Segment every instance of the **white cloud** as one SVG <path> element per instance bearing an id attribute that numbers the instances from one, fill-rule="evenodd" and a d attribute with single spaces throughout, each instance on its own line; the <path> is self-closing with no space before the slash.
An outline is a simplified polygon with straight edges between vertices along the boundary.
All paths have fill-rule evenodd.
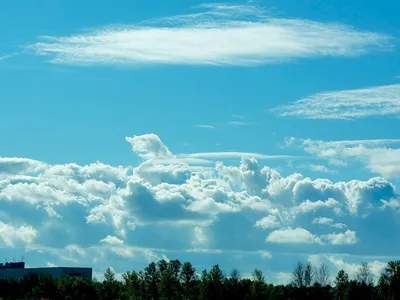
<path id="1" fill-rule="evenodd" d="M 197 245 L 203 245 L 207 244 L 207 238 L 203 228 L 196 226 L 194 229 L 194 235 L 192 244 Z"/>
<path id="2" fill-rule="evenodd" d="M 381 275 L 383 271 L 387 264 L 383 262 L 375 260 L 373 261 L 368 263 L 369 269 L 370 267 L 371 272 L 375 277 L 375 279 L 379 278 Z"/>
<path id="3" fill-rule="evenodd" d="M 77 195 L 75 195 L 68 193 L 64 190 L 60 190 L 51 185 L 46 182 L 34 183 L 19 183 L 14 184 L 10 184 L 0 191 L 0 199 L 10 201 L 20 201 L 21 199 L 32 204 L 37 204 L 42 203 L 46 204 L 57 203 L 61 203 L 65 204 L 71 202 L 87 201 L 86 200 Z"/>
<path id="4" fill-rule="evenodd" d="M 21 158 L 13 157 L 12 158 L 6 157 L 0 157 L 0 179 L 4 175 L 28 175 L 36 173 L 42 171 L 46 168 L 46 164 L 39 161 L 25 158 Z"/>
<path id="5" fill-rule="evenodd" d="M 369 205 L 371 199 L 379 194 L 382 199 L 395 197 L 396 193 L 392 184 L 386 180 L 380 177 L 372 178 L 366 181 L 353 180 L 348 182 L 338 182 L 334 183 L 326 179 L 317 179 L 313 180 L 298 173 L 291 174 L 286 177 L 281 176 L 275 169 L 267 167 L 260 168 L 257 161 L 253 159 L 244 159 L 239 167 L 233 166 L 226 166 L 222 163 L 217 163 L 216 170 L 225 178 L 234 185 L 266 198 L 275 204 L 280 204 L 291 208 L 294 214 L 302 213 L 306 213 L 323 209 L 332 209 L 338 214 L 342 214 L 344 209 L 349 211 L 352 214 L 357 214 L 360 208 Z M 298 206 L 293 207 L 297 202 Z"/>
<path id="6" fill-rule="evenodd" d="M 267 160 L 284 159 L 288 159 L 303 158 L 301 157 L 294 156 L 288 155 L 267 155 L 258 153 L 242 152 L 237 152 L 231 151 L 233 152 L 207 152 L 201 153 L 181 154 L 177 156 L 180 158 L 196 158 L 217 159 L 215 160 L 222 159 L 237 159 L 237 158 L 241 159 L 242 157 L 253 158 L 260 160 Z"/>
<path id="7" fill-rule="evenodd" d="M 321 165 L 317 165 L 311 164 L 310 167 L 311 170 L 315 172 L 328 173 L 333 173 L 335 172 L 331 170 L 326 167 L 327 166 Z"/>
<path id="8" fill-rule="evenodd" d="M 293 278 L 293 274 L 288 272 L 277 272 L 275 276 L 276 278 L 276 284 L 281 284 L 285 285 L 289 283 L 292 279 Z"/>
<path id="9" fill-rule="evenodd" d="M 207 152 L 174 154 L 166 147 L 158 136 L 154 134 L 145 134 L 140 136 L 126 137 L 126 140 L 131 144 L 133 152 L 134 152 L 142 158 L 147 160 L 147 166 L 151 163 L 155 164 L 164 165 L 174 164 L 177 165 L 185 165 L 189 164 L 202 165 L 213 164 L 213 162 L 217 160 L 234 159 L 240 159 L 244 157 L 262 160 L 296 159 L 301 159 L 305 157 L 300 157 L 288 155 L 269 155 L 257 153 L 241 152 L 229 151 L 231 152 Z"/>
<path id="10" fill-rule="evenodd" d="M 18 226 L 14 226 L 0 221 L 0 240 L 2 240 L 6 246 L 10 247 L 14 247 L 18 245 L 22 245 L 25 244 L 29 245 L 33 242 L 37 235 L 37 230 L 31 226 L 24 226 L 26 225 Z"/>
<path id="11" fill-rule="evenodd" d="M 136 136 L 131 146 L 144 160 L 136 166 L 120 167 L 109 166 L 99 162 L 84 166 L 73 164 L 51 165 L 39 162 L 42 167 L 27 175 L 27 167 L 19 168 L 0 179 L 0 219 L 4 222 L 0 242 L 15 247 L 32 247 L 54 255 L 42 262 L 50 261 L 60 265 L 66 262 L 78 264 L 92 259 L 95 264 L 117 257 L 138 259 L 151 256 L 150 251 L 160 257 L 165 253 L 183 252 L 224 254 L 229 253 L 243 255 L 242 244 L 251 249 L 250 253 L 259 259 L 270 259 L 270 252 L 262 252 L 264 239 L 272 243 L 274 258 L 279 258 L 279 252 L 291 252 L 294 242 L 308 248 L 323 242 L 327 251 L 337 248 L 334 244 L 347 243 L 352 239 L 351 233 L 329 233 L 335 228 L 345 228 L 344 224 L 324 220 L 326 227 L 318 228 L 318 236 L 308 227 L 314 219 L 337 218 L 337 210 L 341 210 L 340 221 L 347 222 L 351 217 L 351 223 L 360 231 L 358 222 L 369 222 L 363 217 L 365 208 L 376 209 L 377 214 L 390 213 L 382 209 L 386 205 L 396 209 L 398 196 L 392 183 L 380 178 L 335 182 L 322 178 L 312 179 L 299 173 L 283 175 L 275 169 L 265 166 L 255 158 L 245 157 L 236 162 L 224 161 L 207 167 L 173 161 L 181 155 L 172 153 L 157 136 Z M 25 230 L 26 236 L 19 238 L 21 219 L 26 228 L 33 228 L 36 235 L 29 241 L 29 230 Z M 254 227 L 271 229 L 266 234 Z M 158 163 L 170 159 L 173 163 Z M 11 164 L 19 160 L 11 159 Z M 277 231 L 275 226 L 283 226 Z"/>
<path id="12" fill-rule="evenodd" d="M 354 244 L 358 242 L 358 239 L 355 231 L 348 230 L 342 233 L 331 233 L 322 237 L 327 240 L 332 244 L 335 245 L 349 245 Z"/>
<path id="13" fill-rule="evenodd" d="M 164 254 L 160 255 L 150 250 L 146 250 L 148 251 L 144 251 L 144 255 L 146 256 L 148 262 L 153 262 L 158 261 L 162 259 L 163 259 L 168 262 L 171 260 Z"/>
<path id="14" fill-rule="evenodd" d="M 336 224 L 332 224 L 331 227 L 340 229 L 348 227 L 347 226 L 347 225 L 343 223 L 334 223 Z"/>
<path id="15" fill-rule="evenodd" d="M 318 218 L 314 218 L 312 222 L 314 224 L 326 225 L 330 225 L 332 224 L 334 220 L 330 218 L 325 217 L 322 217 Z"/>
<path id="16" fill-rule="evenodd" d="M 260 254 L 263 259 L 270 259 L 272 258 L 272 254 L 270 252 L 266 251 L 260 251 Z"/>
<path id="17" fill-rule="evenodd" d="M 199 125 L 195 125 L 195 127 L 199 128 L 212 129 L 216 129 L 216 127 L 211 125 L 207 125 L 201 124 Z"/>
<path id="18" fill-rule="evenodd" d="M 272 215 L 269 215 L 259 220 L 255 223 L 255 227 L 266 229 L 273 228 L 280 226 L 280 224 L 276 216 Z"/>
<path id="19" fill-rule="evenodd" d="M 313 211 L 315 211 L 322 208 L 332 208 L 336 207 L 339 203 L 335 200 L 331 198 L 330 198 L 326 201 L 320 201 L 322 200 L 313 201 L 307 200 L 303 202 L 298 206 L 295 208 L 296 212 L 301 213 L 307 213 Z"/>
<path id="20" fill-rule="evenodd" d="M 200 213 L 205 212 L 214 215 L 221 213 L 235 212 L 239 212 L 240 211 L 239 207 L 236 206 L 232 203 L 220 203 L 211 198 L 207 198 L 200 201 L 196 201 L 192 203 L 187 206 L 187 210 Z"/>
<path id="21" fill-rule="evenodd" d="M 9 58 L 16 56 L 16 55 L 20 53 L 17 52 L 16 53 L 12 53 L 7 55 L 0 56 L 0 62 Z"/>
<path id="22" fill-rule="evenodd" d="M 146 159 L 157 158 L 165 158 L 172 157 L 172 154 L 166 146 L 162 142 L 158 136 L 154 134 L 146 134 L 138 136 L 130 137 L 126 137 L 126 139 L 132 146 L 132 150 L 140 156 Z"/>
<path id="23" fill-rule="evenodd" d="M 64 248 L 67 250 L 69 254 L 73 254 L 75 253 L 79 255 L 80 256 L 84 256 L 86 254 L 85 250 L 80 247 L 77 245 L 68 245 L 68 246 Z"/>
<path id="24" fill-rule="evenodd" d="M 114 236 L 108 235 L 107 237 L 101 240 L 100 241 L 100 242 L 112 245 L 120 245 L 124 244 L 124 241 Z"/>
<path id="25" fill-rule="evenodd" d="M 247 5 L 215 5 L 199 7 L 203 11 L 186 15 L 173 16 L 132 25 L 112 26 L 95 30 L 91 32 L 64 37 L 48 36 L 40 37 L 40 41 L 28 47 L 38 54 L 51 56 L 51 62 L 63 64 L 121 64 L 125 65 L 152 64 L 178 64 L 223 66 L 224 65 L 236 65 L 243 66 L 275 63 L 287 60 L 314 57 L 339 56 L 353 57 L 375 50 L 387 49 L 390 45 L 388 36 L 374 32 L 360 31 L 345 25 L 298 19 L 278 18 L 270 16 L 259 7 Z"/>
<path id="26" fill-rule="evenodd" d="M 297 101 L 292 104 L 278 107 L 271 110 L 282 116 L 287 116 L 314 119 L 352 119 L 373 116 L 386 116 L 384 115 L 400 116 L 400 84 L 392 84 L 394 85 L 378 86 L 361 89 L 338 91 L 319 93 Z"/>
<path id="27" fill-rule="evenodd" d="M 247 126 L 252 124 L 251 122 L 237 121 L 232 121 L 228 122 L 229 125 L 238 126 Z"/>
<path id="28" fill-rule="evenodd" d="M 132 251 L 131 247 L 124 246 L 120 246 L 118 247 L 111 247 L 110 250 L 119 256 L 127 258 L 130 258 L 134 256 L 133 249 Z"/>
<path id="29" fill-rule="evenodd" d="M 59 267 L 55 264 L 50 262 L 47 262 L 47 267 L 54 268 L 55 267 Z"/>
<path id="30" fill-rule="evenodd" d="M 291 226 L 283 229 L 279 229 L 271 232 L 266 239 L 268 242 L 284 244 L 284 243 L 305 244 L 322 244 L 321 239 L 307 230 L 303 228 L 298 228 L 292 229 Z"/>
<path id="31" fill-rule="evenodd" d="M 304 140 L 292 138 L 286 139 L 286 146 L 297 145 L 303 148 L 307 152 L 317 156 L 322 159 L 326 159 L 329 163 L 334 164 L 340 163 L 342 165 L 355 159 L 364 164 L 372 172 L 379 174 L 388 178 L 393 178 L 400 177 L 400 148 L 390 148 L 400 143 L 400 139 L 380 139 L 364 140 L 326 141 L 306 139 Z"/>
<path id="32" fill-rule="evenodd" d="M 398 199 L 391 199 L 388 201 L 380 199 L 382 200 L 380 200 L 382 203 L 382 209 L 389 208 L 396 210 L 400 209 L 400 198 Z"/>
<path id="33" fill-rule="evenodd" d="M 343 228 L 347 227 L 345 224 L 341 223 L 334 223 L 334 220 L 330 218 L 324 217 L 317 217 L 319 218 L 314 218 L 312 222 L 314 224 L 322 225 L 331 227 L 340 229 Z"/>
<path id="34" fill-rule="evenodd" d="M 359 269 L 360 265 L 355 264 L 351 264 L 347 263 L 341 258 L 333 256 L 330 256 L 326 258 L 335 266 L 336 266 L 337 270 L 343 270 L 347 273 L 352 277 L 355 276 L 355 275 Z"/>
<path id="35" fill-rule="evenodd" d="M 359 270 L 361 266 L 361 262 L 360 264 L 350 263 L 345 262 L 342 258 L 335 256 L 328 256 L 327 259 L 336 267 L 337 271 L 342 270 L 344 270 L 351 277 L 355 277 L 356 274 Z M 382 262 L 375 260 L 373 261 L 367 263 L 367 264 L 372 274 L 375 278 L 375 280 L 380 277 L 382 271 L 386 264 Z"/>

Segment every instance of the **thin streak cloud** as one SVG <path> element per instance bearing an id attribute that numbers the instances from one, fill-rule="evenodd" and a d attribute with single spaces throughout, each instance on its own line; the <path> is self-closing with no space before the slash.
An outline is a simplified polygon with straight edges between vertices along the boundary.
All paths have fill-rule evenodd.
<path id="1" fill-rule="evenodd" d="M 392 84 L 394 85 L 378 86 L 360 89 L 338 91 L 318 93 L 297 101 L 291 104 L 282 106 L 272 109 L 272 111 L 283 117 L 294 117 L 310 119 L 354 119 L 373 116 L 400 116 L 400 84 Z"/>
<path id="2" fill-rule="evenodd" d="M 26 47 L 38 55 L 50 56 L 50 63 L 77 65 L 129 65 L 152 64 L 233 66 L 251 66 L 275 63 L 296 59 L 336 56 L 355 57 L 371 51 L 391 49 L 390 36 L 383 34 L 358 30 L 344 24 L 327 23 L 301 19 L 278 18 L 270 15 L 258 7 L 250 5 L 241 5 L 214 4 L 197 7 L 200 12 L 145 21 L 138 24 L 131 24 L 101 28 L 81 34 L 74 34 L 67 36 L 40 36 L 37 42 Z"/>
<path id="3" fill-rule="evenodd" d="M 251 122 L 237 121 L 231 121 L 227 123 L 230 125 L 235 126 L 245 126 L 253 124 Z"/>
<path id="4" fill-rule="evenodd" d="M 216 129 L 216 127 L 211 125 L 205 125 L 199 124 L 201 125 L 196 125 L 194 126 L 198 128 L 211 129 Z"/>
<path id="5" fill-rule="evenodd" d="M 260 160 L 266 160 L 283 159 L 302 158 L 298 156 L 286 155 L 267 155 L 258 153 L 238 152 L 206 152 L 204 153 L 179 154 L 178 157 L 181 158 L 194 158 L 217 159 L 232 159 L 246 157 L 254 158 Z"/>

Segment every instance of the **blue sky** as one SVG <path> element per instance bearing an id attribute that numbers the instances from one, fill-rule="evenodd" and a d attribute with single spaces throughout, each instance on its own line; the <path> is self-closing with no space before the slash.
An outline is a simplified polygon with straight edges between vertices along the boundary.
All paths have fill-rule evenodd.
<path id="1" fill-rule="evenodd" d="M 400 182 L 400 134 L 398 130 L 400 111 L 400 79 L 398 41 L 400 22 L 397 16 L 400 4 L 395 1 L 241 1 L 219 3 L 208 1 L 60 1 L 15 1 L 0 3 L 0 97 L 1 101 L 0 120 L 2 135 L 0 146 L 0 257 L 24 257 L 28 265 L 92 265 L 98 277 L 110 265 L 118 273 L 145 266 L 151 259 L 166 258 L 192 261 L 199 271 L 218 262 L 227 272 L 235 266 L 248 275 L 254 267 L 261 267 L 269 282 L 286 282 L 296 260 L 311 260 L 314 264 L 328 263 L 333 273 L 342 268 L 353 274 L 362 260 L 367 260 L 376 276 L 387 260 L 397 258 L 400 242 L 396 242 L 399 223 L 400 196 L 396 189 Z"/>

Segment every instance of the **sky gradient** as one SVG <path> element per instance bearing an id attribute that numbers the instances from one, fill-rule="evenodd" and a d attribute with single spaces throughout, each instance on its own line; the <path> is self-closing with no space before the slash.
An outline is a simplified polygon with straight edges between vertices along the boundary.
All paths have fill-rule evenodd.
<path id="1" fill-rule="evenodd" d="M 396 189 L 400 182 L 400 64 L 399 45 L 400 21 L 397 15 L 400 5 L 397 1 L 262 1 L 218 3 L 209 1 L 95 1 L 5 0 L 0 5 L 0 102 L 0 259 L 24 257 L 28 266 L 77 265 L 93 266 L 96 278 L 110 265 L 118 274 L 143 267 L 150 261 L 161 258 L 192 261 L 199 272 L 218 262 L 227 272 L 234 267 L 249 275 L 254 267 L 262 268 L 268 282 L 287 282 L 297 260 L 328 264 L 332 274 L 343 268 L 352 276 L 362 261 L 367 261 L 376 276 L 388 260 L 399 258 L 400 196 Z"/>

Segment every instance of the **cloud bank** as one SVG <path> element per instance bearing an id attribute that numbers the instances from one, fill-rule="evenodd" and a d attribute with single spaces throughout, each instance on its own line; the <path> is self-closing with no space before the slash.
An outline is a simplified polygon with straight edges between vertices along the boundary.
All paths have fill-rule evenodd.
<path id="1" fill-rule="evenodd" d="M 273 168 L 261 165 L 256 158 L 235 155 L 236 162 L 227 163 L 223 160 L 215 162 L 213 166 L 205 167 L 179 160 L 182 154 L 172 152 L 156 134 L 147 134 L 126 138 L 132 149 L 143 160 L 138 166 L 111 166 L 99 162 L 83 166 L 72 163 L 55 165 L 23 158 L 0 158 L 0 165 L 0 252 L 10 248 L 14 252 L 35 254 L 57 265 L 89 263 L 102 266 L 107 261 L 115 262 L 119 270 L 126 271 L 126 260 L 135 257 L 138 261 L 147 262 L 150 257 L 169 257 L 178 253 L 181 257 L 224 254 L 228 257 L 255 257 L 261 261 L 267 259 L 279 269 L 282 255 L 316 252 L 333 253 L 347 253 L 376 255 L 374 247 L 365 247 L 372 241 L 381 245 L 380 252 L 391 253 L 398 245 L 388 244 L 378 235 L 372 235 L 365 225 L 378 219 L 387 228 L 393 225 L 390 217 L 400 206 L 395 204 L 400 199 L 392 183 L 380 177 L 374 177 L 364 181 L 335 182 L 320 178 L 313 179 L 298 173 L 283 175 Z M 389 230 L 388 234 L 397 234 Z"/>

